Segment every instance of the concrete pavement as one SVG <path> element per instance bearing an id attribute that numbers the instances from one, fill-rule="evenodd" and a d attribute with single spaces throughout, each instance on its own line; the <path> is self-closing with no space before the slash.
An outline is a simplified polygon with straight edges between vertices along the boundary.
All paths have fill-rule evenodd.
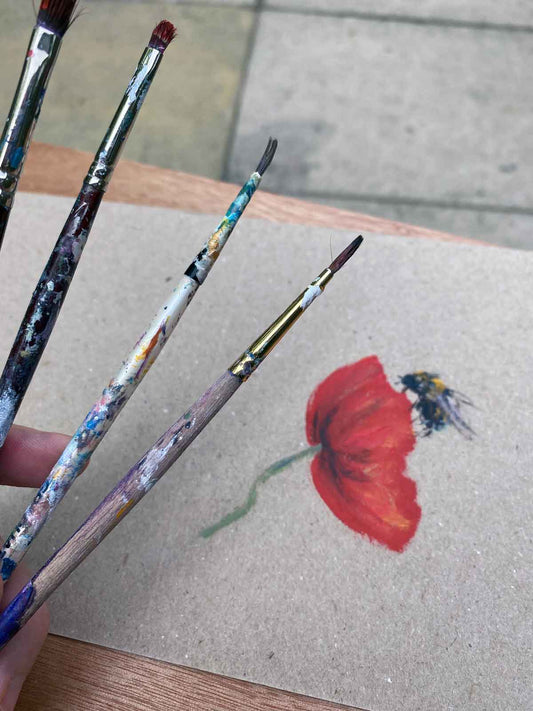
<path id="1" fill-rule="evenodd" d="M 533 4 L 516 0 L 504 4 L 490 1 L 429 0 L 421 9 L 418 0 L 385 0 L 377 11 L 372 0 L 193 0 L 189 2 L 140 2 L 136 0 L 84 0 L 85 11 L 67 33 L 35 138 L 91 151 L 96 148 L 154 23 L 165 16 L 178 26 L 179 37 L 168 53 L 124 154 L 130 158 L 218 178 L 240 181 L 252 170 L 270 133 L 279 138 L 281 147 L 264 184 L 266 189 L 521 248 L 533 248 L 533 134 L 530 130 L 533 87 L 528 77 L 533 58 Z M 4 0 L 1 11 L 0 33 L 5 59 L 0 76 L 0 116 L 7 112 L 32 23 L 33 12 L 30 0 Z"/>

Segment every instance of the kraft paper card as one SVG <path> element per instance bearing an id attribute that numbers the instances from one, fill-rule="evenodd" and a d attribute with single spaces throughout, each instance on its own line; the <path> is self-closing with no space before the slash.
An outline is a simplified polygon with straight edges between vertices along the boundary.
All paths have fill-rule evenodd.
<path id="1" fill-rule="evenodd" d="M 495 248 L 368 234 L 362 247 L 259 369 L 161 481 L 50 599 L 54 633 L 378 711 L 399 709 L 532 709 L 531 548 L 533 445 L 532 434 L 533 254 Z M 164 351 L 27 556 L 34 570 L 70 535 L 126 471 L 332 259 L 355 236 L 344 232 L 243 219 Z M 221 217 L 106 203 L 101 209 L 62 312 L 17 421 L 38 428 L 73 432 Z M 0 259 L 0 357 L 4 363 L 33 288 L 73 201 L 23 193 L 18 198 Z M 7 535 L 31 497 L 31 491 L 3 488 L 0 493 L 1 534 Z"/>

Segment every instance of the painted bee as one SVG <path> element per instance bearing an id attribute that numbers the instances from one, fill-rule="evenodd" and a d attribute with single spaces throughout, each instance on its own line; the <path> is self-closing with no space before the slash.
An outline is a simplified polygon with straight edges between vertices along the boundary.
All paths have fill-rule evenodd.
<path id="1" fill-rule="evenodd" d="M 437 374 L 424 371 L 417 371 L 401 377 L 400 381 L 403 386 L 403 392 L 408 390 L 414 393 L 416 397 L 413 407 L 417 412 L 422 428 L 421 436 L 428 436 L 434 431 L 439 431 L 449 424 L 453 425 L 460 433 L 468 439 L 472 439 L 475 433 L 463 418 L 460 411 L 462 405 L 474 406 L 472 401 L 465 396 L 447 387 Z"/>

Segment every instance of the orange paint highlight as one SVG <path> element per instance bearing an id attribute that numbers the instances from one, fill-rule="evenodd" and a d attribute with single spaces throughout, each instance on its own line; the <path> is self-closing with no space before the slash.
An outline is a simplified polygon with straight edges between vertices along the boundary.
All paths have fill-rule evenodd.
<path id="1" fill-rule="evenodd" d="M 127 512 L 131 507 L 133 505 L 133 501 L 131 500 L 130 500 L 122 507 L 117 511 L 116 516 L 117 519 L 121 519 Z"/>

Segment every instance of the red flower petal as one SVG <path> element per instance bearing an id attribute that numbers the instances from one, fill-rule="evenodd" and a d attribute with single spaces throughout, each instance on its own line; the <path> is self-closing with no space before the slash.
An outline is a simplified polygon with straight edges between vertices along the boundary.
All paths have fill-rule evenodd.
<path id="1" fill-rule="evenodd" d="M 421 514 L 420 508 L 416 502 L 416 483 L 404 475 L 407 454 L 414 448 L 415 439 L 412 427 L 411 405 L 407 397 L 391 388 L 377 356 L 370 356 L 354 364 L 338 369 L 318 386 L 309 399 L 306 416 L 306 430 L 309 444 L 322 444 L 322 450 L 313 460 L 311 468 L 314 483 L 321 497 L 336 516 L 353 530 L 366 535 L 396 551 L 401 551 L 415 533 Z"/>

